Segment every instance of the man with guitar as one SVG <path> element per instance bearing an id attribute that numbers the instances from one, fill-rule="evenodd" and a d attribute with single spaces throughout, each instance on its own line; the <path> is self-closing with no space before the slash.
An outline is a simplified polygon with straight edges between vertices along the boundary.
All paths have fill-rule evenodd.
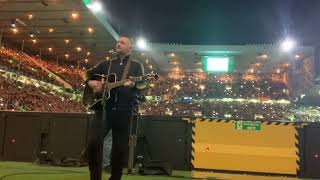
<path id="1" fill-rule="evenodd" d="M 87 71 L 86 89 L 91 90 L 92 96 L 100 95 L 101 99 L 89 107 L 95 111 L 95 118 L 92 122 L 88 145 L 86 154 L 88 159 L 91 180 L 101 180 L 102 176 L 102 162 L 103 140 L 107 133 L 112 129 L 113 144 L 112 145 L 111 170 L 111 175 L 110 180 L 120 180 L 122 175 L 123 168 L 127 160 L 128 152 L 129 125 L 138 102 L 137 98 L 140 90 L 146 87 L 145 81 L 134 80 L 130 77 L 144 77 L 144 69 L 141 63 L 130 58 L 133 47 L 132 41 L 127 37 L 120 37 L 117 42 L 116 49 L 117 56 L 108 61 L 104 61 L 100 63 L 93 68 Z M 109 76 L 111 73 L 113 76 Z M 84 97 L 86 93 L 85 89 Z"/>

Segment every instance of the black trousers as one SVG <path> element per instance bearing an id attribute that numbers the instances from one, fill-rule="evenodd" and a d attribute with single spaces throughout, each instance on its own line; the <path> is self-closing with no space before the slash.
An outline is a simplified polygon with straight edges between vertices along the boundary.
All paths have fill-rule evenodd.
<path id="1" fill-rule="evenodd" d="M 89 140 L 87 150 L 87 155 L 89 166 L 90 176 L 90 180 L 102 180 L 102 169 L 103 147 L 103 141 L 104 137 L 108 134 L 109 130 L 112 129 L 112 138 L 113 138 L 111 162 L 111 175 L 110 180 L 120 180 L 122 175 L 123 168 L 125 167 L 128 158 L 129 140 L 129 125 L 132 119 L 132 109 L 128 108 L 123 109 L 119 109 L 107 108 L 107 121 L 105 122 L 102 121 L 102 111 L 96 111 L 96 115 L 95 119 L 91 122 L 91 126 L 89 136 Z"/>

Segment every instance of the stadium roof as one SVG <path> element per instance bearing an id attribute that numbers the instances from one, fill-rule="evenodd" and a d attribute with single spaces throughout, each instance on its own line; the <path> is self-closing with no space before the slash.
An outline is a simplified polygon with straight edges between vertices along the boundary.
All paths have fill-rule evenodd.
<path id="1" fill-rule="evenodd" d="M 282 69 L 284 65 L 290 64 L 294 61 L 312 57 L 314 56 L 314 48 L 309 46 L 298 47 L 290 53 L 283 52 L 278 44 L 272 45 L 267 44 L 259 45 L 192 45 L 170 44 L 149 44 L 148 49 L 142 52 L 143 56 L 139 57 L 154 63 L 153 69 L 156 69 L 160 71 L 167 72 L 173 70 L 178 67 L 180 69 L 185 72 L 202 72 L 203 58 L 206 56 L 228 57 L 233 60 L 233 67 L 232 72 L 238 72 L 242 73 L 251 69 L 257 70 L 254 67 L 258 65 L 260 72 L 274 72 L 278 69 Z"/>
<path id="2" fill-rule="evenodd" d="M 66 59 L 66 54 L 69 54 L 68 60 L 72 60 L 97 59 L 101 59 L 106 56 L 108 50 L 114 47 L 118 35 L 109 24 L 104 15 L 98 13 L 94 13 L 80 0 L 0 0 L 0 25 L 3 32 L 2 34 L 3 38 L 2 43 L 5 39 L 10 42 L 15 42 L 21 48 L 24 40 L 24 49 L 30 49 L 39 53 L 41 48 L 41 55 L 53 55 L 52 58 L 59 57 L 59 59 Z M 16 27 L 16 33 L 14 32 Z"/>
<path id="3" fill-rule="evenodd" d="M 20 49 L 24 39 L 24 48 L 33 50 L 39 53 L 40 49 L 42 55 L 52 55 L 52 58 L 66 59 L 65 54 L 69 55 L 68 60 L 80 60 L 89 59 L 92 65 L 103 59 L 107 54 L 109 49 L 113 49 L 118 35 L 107 21 L 106 16 L 103 12 L 95 13 L 88 9 L 82 0 L 0 0 L 0 30 L 3 30 L 3 39 L 15 42 Z M 269 72 L 281 67 L 284 64 L 291 64 L 291 60 L 313 57 L 313 47 L 298 47 L 291 55 L 281 52 L 279 45 L 194 45 L 168 44 L 149 44 L 149 48 L 142 53 L 138 52 L 137 58 L 143 61 L 148 60 L 149 68 L 151 64 L 153 69 L 159 71 L 168 72 L 177 67 L 183 71 L 188 72 L 202 72 L 202 60 L 204 56 L 224 56 L 231 57 L 234 61 L 233 72 L 245 72 L 257 64 L 262 65 L 259 71 Z M 19 31 L 15 33 L 12 31 L 15 27 Z M 82 51 L 77 51 L 79 46 Z M 294 58 L 297 54 L 300 58 Z M 92 33 L 88 32 L 91 27 Z M 36 39 L 36 43 L 32 42 Z M 69 40 L 68 44 L 65 40 Z M 89 56 L 86 55 L 90 52 Z"/>

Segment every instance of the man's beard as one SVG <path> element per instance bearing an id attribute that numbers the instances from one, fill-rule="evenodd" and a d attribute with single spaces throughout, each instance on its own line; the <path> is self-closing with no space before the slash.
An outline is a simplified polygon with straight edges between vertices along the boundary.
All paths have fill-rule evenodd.
<path id="1" fill-rule="evenodd" d="M 120 51 L 116 51 L 116 54 L 119 56 L 124 56 L 122 57 L 129 55 L 131 53 L 129 52 L 125 52 L 127 53 Z"/>

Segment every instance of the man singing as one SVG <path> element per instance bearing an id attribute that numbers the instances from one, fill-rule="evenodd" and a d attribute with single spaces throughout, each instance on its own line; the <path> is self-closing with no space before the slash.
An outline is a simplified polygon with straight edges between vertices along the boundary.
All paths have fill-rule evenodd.
<path id="1" fill-rule="evenodd" d="M 90 177 L 91 180 L 101 180 L 102 176 L 102 170 L 103 140 L 111 128 L 112 130 L 112 140 L 111 173 L 110 180 L 120 180 L 122 175 L 123 167 L 125 166 L 128 155 L 129 125 L 138 102 L 137 98 L 140 90 L 146 87 L 146 82 L 139 82 L 135 83 L 131 80 L 126 80 L 123 86 L 111 90 L 111 97 L 105 103 L 105 118 L 103 118 L 103 108 L 95 109 L 95 119 L 92 121 L 89 141 L 87 149 L 87 155 L 89 163 Z M 104 61 L 100 63 L 93 68 L 87 71 L 87 85 L 96 93 L 103 93 L 104 81 L 94 80 L 94 74 L 105 74 L 115 73 L 117 81 L 121 80 L 123 75 L 125 79 L 127 79 L 131 76 L 135 77 L 144 75 L 144 69 L 142 64 L 130 58 L 133 47 L 132 41 L 127 37 L 120 37 L 117 42 L 116 49 L 117 56 L 108 61 Z"/>

